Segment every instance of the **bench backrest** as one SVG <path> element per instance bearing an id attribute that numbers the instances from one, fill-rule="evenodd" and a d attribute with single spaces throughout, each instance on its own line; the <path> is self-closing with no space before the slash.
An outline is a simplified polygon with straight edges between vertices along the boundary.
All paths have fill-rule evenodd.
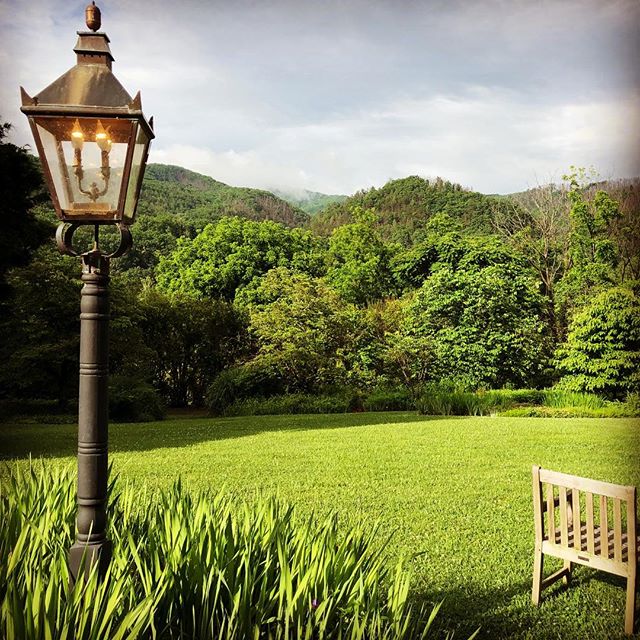
<path id="1" fill-rule="evenodd" d="M 592 557 L 605 559 L 608 564 L 612 561 L 622 568 L 629 565 L 634 566 L 637 562 L 636 538 L 637 534 L 636 488 L 632 486 L 623 486 L 556 472 L 533 466 L 533 490 L 536 545 L 550 544 L 561 548 L 574 550 Z"/>

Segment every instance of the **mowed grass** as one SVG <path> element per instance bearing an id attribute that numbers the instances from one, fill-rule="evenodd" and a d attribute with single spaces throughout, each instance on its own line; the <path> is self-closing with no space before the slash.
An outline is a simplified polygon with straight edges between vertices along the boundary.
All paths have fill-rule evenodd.
<path id="1" fill-rule="evenodd" d="M 616 483 L 640 485 L 640 421 L 633 419 L 469 418 L 431 419 L 406 413 L 171 419 L 159 423 L 110 425 L 110 450 L 115 472 L 147 493 L 172 484 L 179 475 L 187 487 L 221 490 L 250 499 L 257 494 L 273 494 L 295 505 L 299 515 L 337 510 L 345 530 L 354 520 L 381 524 L 381 537 L 393 533 L 388 561 L 407 556 L 413 573 L 413 598 L 433 603 L 444 599 L 440 623 L 462 639 L 479 626 L 484 638 L 623 638 L 624 580 L 578 566 L 570 589 L 558 585 L 546 591 L 541 608 L 530 606 L 533 541 L 531 464 Z M 45 456 L 73 463 L 75 456 L 76 425 L 10 424 L 0 425 L 0 453 L 4 472 L 12 459 Z M 547 572 L 558 565 L 547 561 Z"/>

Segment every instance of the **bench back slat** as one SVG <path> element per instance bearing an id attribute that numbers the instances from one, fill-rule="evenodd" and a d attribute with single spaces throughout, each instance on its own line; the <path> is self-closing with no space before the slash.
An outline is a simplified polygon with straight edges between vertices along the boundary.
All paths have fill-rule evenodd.
<path id="1" fill-rule="evenodd" d="M 574 489 L 571 494 L 571 507 L 573 518 L 572 524 L 574 535 L 574 548 L 577 550 L 581 550 L 581 528 L 580 505 L 580 498 L 579 491 Z"/>
<path id="2" fill-rule="evenodd" d="M 555 516 L 555 502 L 554 498 L 553 485 L 548 484 L 546 485 L 547 503 L 547 511 L 548 517 L 547 521 L 548 525 L 548 540 L 555 540 L 556 531 Z"/>
<path id="3" fill-rule="evenodd" d="M 559 486 L 563 486 L 569 489 L 575 489 L 585 491 L 589 491 L 595 494 L 603 495 L 612 498 L 619 498 L 626 500 L 628 495 L 628 491 L 634 487 L 613 484 L 561 473 L 541 468 L 539 473 L 540 481 L 550 483 Z"/>
<path id="4" fill-rule="evenodd" d="M 637 491 L 635 487 L 612 484 L 546 470 L 534 465 L 533 472 L 534 504 L 537 542 L 544 545 L 551 544 L 574 552 L 587 553 L 593 558 L 599 557 L 607 561 L 612 561 L 621 566 L 637 562 L 638 552 L 635 542 L 638 528 L 636 499 Z"/>
<path id="5" fill-rule="evenodd" d="M 585 493 L 586 510 L 587 540 L 587 551 L 591 554 L 595 554 L 595 544 L 594 521 L 594 514 L 593 495 L 590 491 Z"/>
<path id="6" fill-rule="evenodd" d="M 635 487 L 631 487 L 627 499 L 627 523 L 628 561 L 632 567 L 638 564 L 638 545 L 636 544 L 637 536 L 637 516 L 636 512 L 637 498 L 637 491 Z"/>
<path id="7" fill-rule="evenodd" d="M 559 487 L 560 505 L 560 524 L 561 542 L 562 546 L 567 547 L 568 545 L 568 529 L 567 496 L 567 489 L 564 485 Z"/>
<path id="8" fill-rule="evenodd" d="M 609 557 L 608 547 L 609 547 L 608 541 L 609 537 L 607 503 L 607 497 L 601 494 L 600 499 L 600 520 L 601 542 L 600 555 L 605 558 Z"/>
<path id="9" fill-rule="evenodd" d="M 617 497 L 614 501 L 614 559 L 617 563 L 622 561 L 622 528 L 621 505 L 621 500 Z"/>

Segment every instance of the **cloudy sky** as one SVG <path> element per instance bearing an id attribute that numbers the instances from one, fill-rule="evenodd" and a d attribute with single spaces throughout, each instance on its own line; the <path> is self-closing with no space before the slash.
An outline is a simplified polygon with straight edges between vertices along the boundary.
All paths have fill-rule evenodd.
<path id="1" fill-rule="evenodd" d="M 486 193 L 517 191 L 561 177 L 570 165 L 593 167 L 604 177 L 640 176 L 640 0 L 208 0 L 97 0 L 115 59 L 114 73 L 132 95 L 140 88 L 146 115 L 155 116 L 156 134 L 150 161 L 182 165 L 233 185 L 349 193 L 407 175 L 441 176 Z M 0 119 L 14 123 L 11 141 L 21 145 L 31 141 L 24 116 L 19 112 L 19 84 L 34 95 L 74 64 L 75 31 L 84 28 L 84 0 L 0 0 Z"/>

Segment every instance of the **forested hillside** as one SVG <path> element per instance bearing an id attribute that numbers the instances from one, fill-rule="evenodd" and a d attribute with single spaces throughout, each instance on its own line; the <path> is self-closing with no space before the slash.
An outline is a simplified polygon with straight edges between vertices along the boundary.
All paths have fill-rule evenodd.
<path id="1" fill-rule="evenodd" d="M 146 168 L 138 214 L 145 215 L 168 213 L 182 215 L 189 227 L 202 228 L 208 223 L 223 215 L 236 215 L 257 220 L 270 219 L 290 227 L 302 225 L 308 217 L 300 208 L 293 206 L 270 192 L 256 189 L 229 186 L 212 178 L 176 166 L 168 165 L 151 164 Z"/>
<path id="2" fill-rule="evenodd" d="M 439 390 L 540 389 L 596 393 L 603 401 L 636 400 L 640 387 L 640 250 L 640 182 L 596 183 L 582 171 L 572 169 L 562 184 L 545 186 L 511 197 L 486 196 L 440 179 L 404 178 L 333 203 L 313 218 L 266 191 L 234 188 L 179 167 L 149 165 L 144 182 L 132 253 L 113 261 L 111 348 L 112 416 L 130 419 L 160 413 L 160 406 L 209 406 L 215 413 L 237 411 L 278 398 L 292 407 L 301 397 L 318 399 L 314 411 L 337 406 L 321 398 L 347 397 L 345 408 L 416 406 L 420 398 L 432 400 Z M 2 198 L 13 203 L 26 243 L 3 261 L 0 331 L 13 339 L 1 344 L 0 400 L 22 403 L 29 399 L 56 401 L 63 407 L 77 396 L 79 263 L 59 254 L 52 242 L 54 213 L 41 202 L 43 190 L 37 166 L 26 152 L 0 140 L 2 166 L 14 167 L 10 179 L 3 175 Z"/>
<path id="3" fill-rule="evenodd" d="M 277 190 L 273 190 L 273 193 L 280 198 L 303 210 L 310 215 L 314 215 L 324 210 L 330 204 L 343 202 L 349 196 L 343 195 L 332 195 L 306 190 L 301 193 L 294 193 Z"/>
<path id="4" fill-rule="evenodd" d="M 252 220 L 271 220 L 289 227 L 301 226 L 307 222 L 308 216 L 305 212 L 267 191 L 238 187 L 232 187 L 207 176 L 173 165 L 150 164 L 146 169 L 137 213 L 136 240 L 134 248 L 121 262 L 121 266 L 128 268 L 135 266 L 151 270 L 156 264 L 158 255 L 169 252 L 175 248 L 177 238 L 183 236 L 193 237 L 207 225 L 224 216 L 238 216 Z"/>
<path id="5" fill-rule="evenodd" d="M 425 224 L 436 213 L 447 214 L 460 223 L 464 229 L 471 232 L 488 233 L 492 231 L 492 212 L 495 207 L 500 205 L 501 199 L 485 195 L 466 189 L 459 185 L 439 178 L 431 180 L 415 176 L 393 180 L 381 187 L 360 191 L 341 202 L 331 203 L 309 222 L 313 231 L 326 236 L 337 227 L 352 221 L 352 212 L 355 207 L 375 210 L 382 235 L 387 238 L 409 244 L 421 238 Z"/>

